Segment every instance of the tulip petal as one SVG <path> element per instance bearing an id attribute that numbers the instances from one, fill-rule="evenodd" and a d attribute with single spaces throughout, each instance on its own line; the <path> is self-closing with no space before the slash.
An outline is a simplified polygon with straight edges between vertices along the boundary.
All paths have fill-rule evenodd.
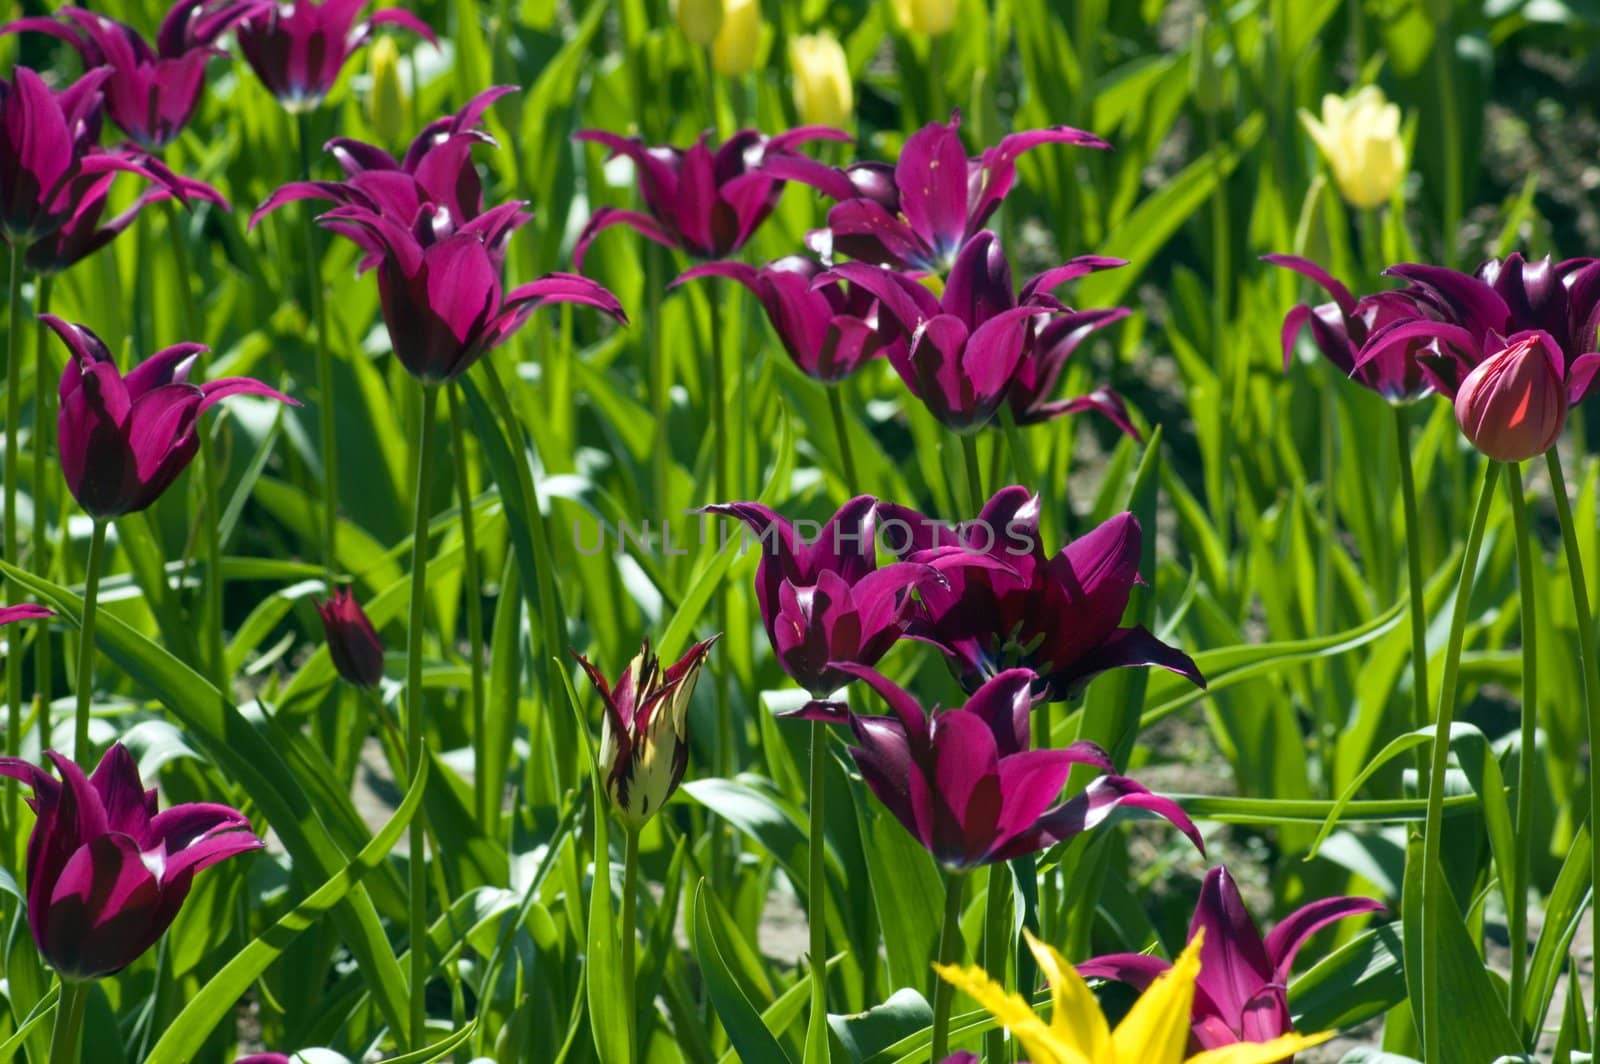
<path id="1" fill-rule="evenodd" d="M 14 623 L 22 621 L 48 618 L 55 615 L 53 611 L 45 607 L 29 603 L 25 603 L 12 606 L 0 607 L 0 625 Z M 9 775 L 4 769 L 0 767 L 0 775 Z M 10 761 L 15 759 L 0 759 Z"/>
<path id="2" fill-rule="evenodd" d="M 1017 835 L 989 856 L 991 860 L 1006 860 L 1068 841 L 1085 831 L 1127 817 L 1156 816 L 1174 823 L 1204 855 L 1203 839 L 1192 821 L 1175 802 L 1152 793 L 1135 781 L 1121 776 L 1108 775 L 1094 779 L 1083 792 L 1047 813 L 1030 829 Z"/>
<path id="3" fill-rule="evenodd" d="M 986 722 L 994 738 L 999 755 L 1003 758 L 1020 754 L 1028 750 L 1034 674 L 1028 669 L 1009 669 L 992 677 L 970 696 L 963 708 Z"/>
<path id="4" fill-rule="evenodd" d="M 1156 978 L 1173 967 L 1170 962 L 1152 955 L 1137 953 L 1115 953 L 1096 957 L 1074 966 L 1079 975 L 1086 979 L 1106 979 L 1121 983 L 1142 992 L 1150 986 Z"/>
<path id="5" fill-rule="evenodd" d="M 152 914 L 161 901 L 159 885 L 133 839 L 123 834 L 100 834 L 90 838 L 70 857 L 53 884 L 40 950 L 52 966 L 64 974 L 80 978 L 95 977 L 115 972 L 133 961 L 166 930 L 166 923 L 153 927 Z"/>
<path id="6" fill-rule="evenodd" d="M 1265 950 L 1271 961 L 1277 981 L 1287 983 L 1297 951 L 1316 932 L 1331 923 L 1353 916 L 1384 911 L 1386 907 L 1374 899 L 1351 896 L 1322 899 L 1302 907 L 1285 918 L 1265 938 Z"/>
<path id="7" fill-rule="evenodd" d="M 926 741 L 929 735 L 929 715 L 912 695 L 873 668 L 850 662 L 831 662 L 830 667 L 863 681 L 882 697 L 906 732 L 920 743 Z"/>
<path id="8" fill-rule="evenodd" d="M 650 240 L 669 248 L 675 248 L 678 242 L 654 218 L 638 212 L 612 207 L 601 207 L 593 213 L 581 233 L 573 251 L 573 262 L 575 267 L 581 271 L 589 246 L 602 231 L 615 225 L 624 225 Z"/>
<path id="9" fill-rule="evenodd" d="M 967 156 L 955 124 L 929 123 L 907 139 L 895 169 L 895 180 L 900 193 L 900 207 L 912 230 L 941 257 L 961 244 L 967 222 L 968 208 Z"/>
<path id="10" fill-rule="evenodd" d="M 1259 932 L 1227 870 L 1219 866 L 1206 873 L 1189 931 L 1191 941 L 1203 934 L 1201 983 L 1222 1017 L 1236 1027 L 1246 1003 L 1274 978 L 1273 967 Z"/>
<path id="11" fill-rule="evenodd" d="M 1356 301 L 1346 286 L 1318 264 L 1304 257 L 1278 253 L 1262 255 L 1262 260 L 1277 266 L 1298 272 L 1319 285 L 1331 295 L 1344 316 L 1351 316 L 1355 311 Z"/>
<path id="12" fill-rule="evenodd" d="M 247 395 L 273 399 L 291 406 L 297 407 L 301 405 L 298 401 L 258 381 L 248 378 L 225 378 L 208 382 L 200 386 L 203 397 L 196 412 L 202 413 L 221 400 L 240 395 Z"/>
<path id="13" fill-rule="evenodd" d="M 108 749 L 88 780 L 100 797 L 109 831 L 127 835 L 142 845 L 146 840 L 146 832 L 151 820 L 149 809 L 154 792 L 147 792 L 140 778 L 137 765 L 124 744 L 117 742 Z"/>

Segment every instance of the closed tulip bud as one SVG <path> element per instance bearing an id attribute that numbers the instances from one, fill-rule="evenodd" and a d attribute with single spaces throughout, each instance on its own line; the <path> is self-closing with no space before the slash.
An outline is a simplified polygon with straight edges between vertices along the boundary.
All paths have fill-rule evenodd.
<path id="1" fill-rule="evenodd" d="M 802 124 L 840 127 L 846 125 L 854 110 L 853 88 L 844 51 L 837 39 L 827 34 L 797 36 L 790 44 L 789 56 L 795 105 Z"/>
<path id="2" fill-rule="evenodd" d="M 724 6 L 722 0 L 673 0 L 672 7 L 677 24 L 688 40 L 701 47 L 710 46 L 716 39 L 724 19 Z"/>
<path id="3" fill-rule="evenodd" d="M 641 827 L 668 801 L 681 782 L 688 762 L 687 716 L 690 699 L 709 650 L 719 635 L 693 645 L 680 661 L 663 671 L 647 641 L 613 687 L 585 657 L 575 655 L 600 693 L 605 706 L 597 761 L 597 770 L 604 774 L 605 790 L 620 818 L 631 828 Z"/>
<path id="4" fill-rule="evenodd" d="M 328 600 L 316 604 L 324 628 L 329 654 L 339 675 L 351 684 L 365 688 L 375 687 L 381 682 L 384 671 L 384 648 L 381 640 L 366 614 L 348 589 L 335 590 Z"/>
<path id="5" fill-rule="evenodd" d="M 1543 454 L 1555 444 L 1566 421 L 1568 405 L 1559 349 L 1545 332 L 1531 332 L 1514 337 L 1509 345 L 1480 363 L 1462 382 L 1455 399 L 1456 420 L 1467 439 L 1484 454 L 1503 462 L 1519 462 Z"/>
<path id="6" fill-rule="evenodd" d="M 1300 117 L 1333 172 L 1337 185 L 1347 202 L 1358 208 L 1373 208 L 1387 202 L 1405 176 L 1406 168 L 1405 149 L 1401 139 L 1399 108 L 1388 101 L 1377 86 L 1365 86 L 1347 100 L 1332 94 L 1323 97 L 1321 121 L 1303 110 Z"/>
<path id="7" fill-rule="evenodd" d="M 370 73 L 371 81 L 368 99 L 368 117 L 380 140 L 387 145 L 397 145 L 404 138 L 408 124 L 406 117 L 407 100 L 400 70 L 400 52 L 392 36 L 383 36 L 376 41 L 370 52 Z"/>
<path id="8" fill-rule="evenodd" d="M 736 77 L 748 74 L 754 68 L 760 40 L 761 21 L 759 0 L 724 0 L 721 9 L 720 29 L 716 32 L 711 48 L 712 66 L 718 74 L 727 77 Z"/>
<path id="9" fill-rule="evenodd" d="M 902 27 L 911 32 L 931 36 L 943 35 L 952 28 L 959 6 L 958 0 L 893 0 L 893 7 L 897 18 Z"/>

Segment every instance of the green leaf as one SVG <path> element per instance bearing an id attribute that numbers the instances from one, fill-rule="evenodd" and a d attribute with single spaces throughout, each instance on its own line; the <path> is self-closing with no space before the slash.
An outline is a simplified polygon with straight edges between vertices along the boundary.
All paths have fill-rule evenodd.
<path id="1" fill-rule="evenodd" d="M 933 1010 L 920 992 L 907 988 L 896 991 L 888 1000 L 861 1013 L 847 1016 L 829 1015 L 829 1024 L 853 1064 L 860 1064 L 874 1054 L 906 1037 L 931 1026 Z"/>
<path id="2" fill-rule="evenodd" d="M 750 1062 L 758 1061 L 776 1064 L 793 1064 L 792 1059 L 765 1023 L 724 960 L 729 944 L 718 935 L 708 911 L 705 880 L 700 880 L 694 894 L 694 954 L 700 966 L 712 1005 L 740 1059 Z"/>

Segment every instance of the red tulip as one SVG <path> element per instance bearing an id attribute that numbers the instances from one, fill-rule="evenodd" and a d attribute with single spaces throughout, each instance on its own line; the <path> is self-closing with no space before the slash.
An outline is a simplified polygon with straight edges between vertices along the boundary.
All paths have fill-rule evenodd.
<path id="1" fill-rule="evenodd" d="M 348 589 L 336 589 L 326 601 L 316 604 L 324 629 L 329 654 L 340 676 L 355 686 L 369 688 L 377 686 L 382 679 L 384 670 L 384 646 L 369 618 Z"/>

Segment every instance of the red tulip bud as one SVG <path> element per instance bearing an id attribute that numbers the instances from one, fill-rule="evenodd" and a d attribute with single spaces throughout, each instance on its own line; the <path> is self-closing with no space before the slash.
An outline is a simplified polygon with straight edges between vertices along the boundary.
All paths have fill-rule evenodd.
<path id="1" fill-rule="evenodd" d="M 1531 332 L 1519 335 L 1504 348 L 1478 365 L 1464 380 L 1454 401 L 1458 425 L 1471 443 L 1489 457 L 1506 462 L 1524 461 L 1548 451 L 1555 443 L 1565 423 L 1568 408 L 1559 349 L 1545 332 Z"/>
<path id="2" fill-rule="evenodd" d="M 381 640 L 367 616 L 348 589 L 334 591 L 328 600 L 317 604 L 325 632 L 330 656 L 339 675 L 354 685 L 368 688 L 377 686 L 382 679 L 384 668 L 384 648 Z"/>

